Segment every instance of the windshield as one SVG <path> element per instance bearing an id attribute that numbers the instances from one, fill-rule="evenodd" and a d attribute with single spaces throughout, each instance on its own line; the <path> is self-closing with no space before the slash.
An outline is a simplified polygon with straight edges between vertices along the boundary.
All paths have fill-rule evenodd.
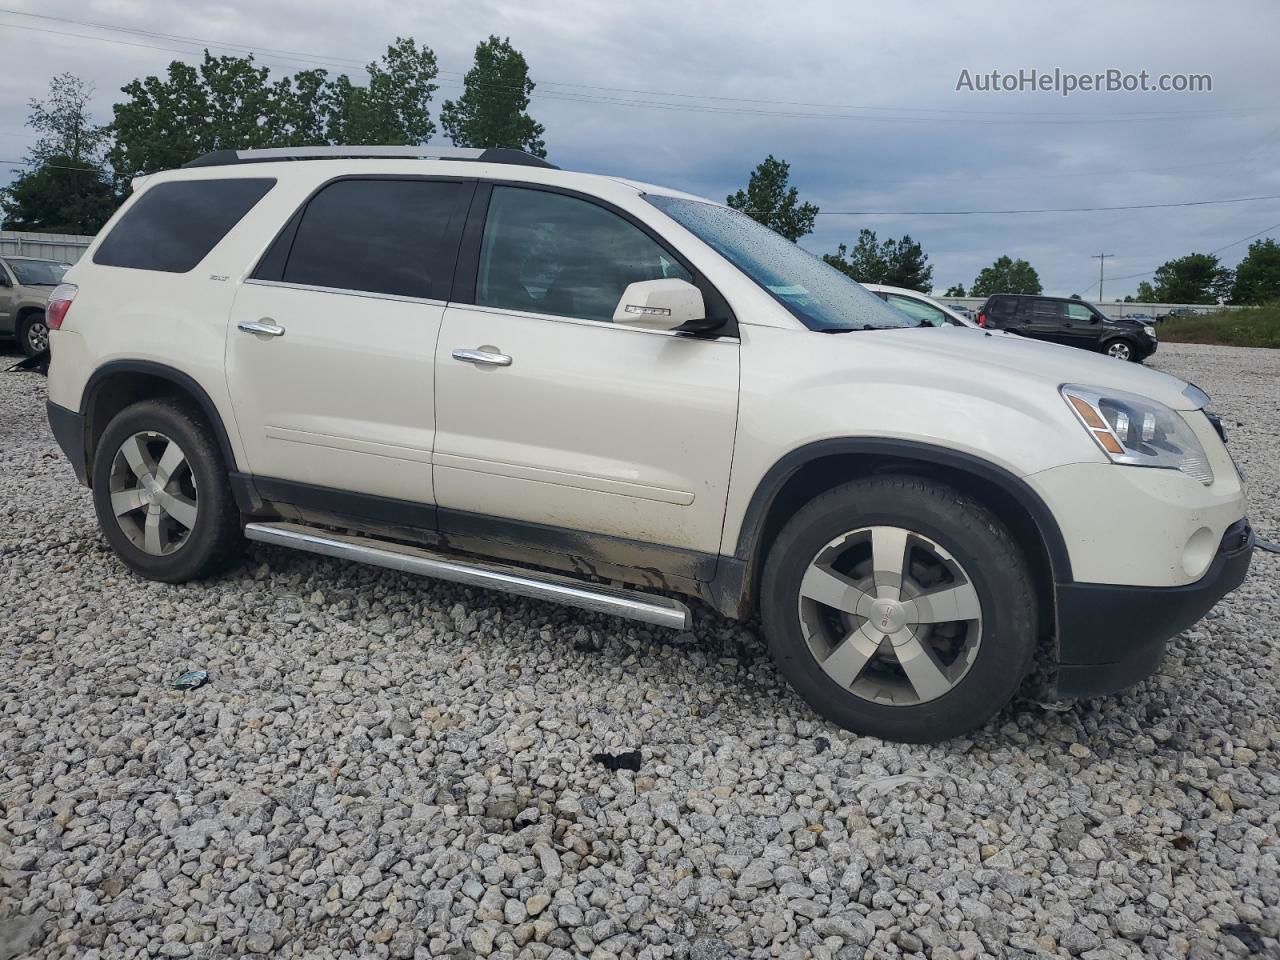
<path id="1" fill-rule="evenodd" d="M 68 267 L 64 264 L 53 261 L 33 260 L 21 260 L 11 259 L 6 261 L 20 285 L 42 285 L 55 286 L 59 284 Z"/>
<path id="2" fill-rule="evenodd" d="M 830 332 L 919 326 L 919 321 L 893 309 L 848 276 L 740 212 L 711 203 L 658 195 L 646 195 L 645 199 L 708 244 L 772 296 L 810 329 Z"/>

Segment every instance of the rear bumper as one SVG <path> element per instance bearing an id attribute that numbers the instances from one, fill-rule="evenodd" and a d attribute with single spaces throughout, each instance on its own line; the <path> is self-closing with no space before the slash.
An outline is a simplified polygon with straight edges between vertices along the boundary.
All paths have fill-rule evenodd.
<path id="1" fill-rule="evenodd" d="M 1227 528 L 1215 557 L 1204 577 L 1188 585 L 1173 587 L 1147 587 L 1081 583 L 1058 584 L 1058 651 L 1057 692 L 1064 696 L 1093 696 L 1116 692 L 1154 673 L 1163 657 L 1167 641 L 1199 620 L 1224 596 L 1239 586 L 1247 574 L 1256 536 L 1245 518 Z"/>
<path id="2" fill-rule="evenodd" d="M 82 485 L 89 486 L 85 447 L 84 417 L 80 414 L 47 400 L 47 414 L 51 429 L 57 442 L 72 466 L 78 480 Z"/>

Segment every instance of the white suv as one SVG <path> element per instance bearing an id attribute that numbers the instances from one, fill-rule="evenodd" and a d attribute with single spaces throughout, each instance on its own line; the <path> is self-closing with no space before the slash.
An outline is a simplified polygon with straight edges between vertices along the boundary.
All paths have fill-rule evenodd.
<path id="1" fill-rule="evenodd" d="M 103 532 L 123 562 L 145 577 L 173 582 L 210 575 L 235 561 L 243 537 L 563 602 L 681 629 L 691 618 L 679 596 L 698 597 L 731 618 L 761 617 L 777 666 L 817 712 L 848 728 L 910 742 L 944 739 L 984 723 L 1009 700 L 1039 657 L 1064 695 L 1097 695 L 1137 681 L 1157 667 L 1166 639 L 1192 623 L 1245 577 L 1253 545 L 1241 482 L 1201 391 L 1169 376 L 1100 357 L 964 327 L 925 328 L 818 259 L 728 207 L 660 187 L 561 170 L 517 151 L 358 147 L 221 152 L 135 182 L 134 192 L 50 299 L 49 421 L 80 480 L 91 487 Z"/>

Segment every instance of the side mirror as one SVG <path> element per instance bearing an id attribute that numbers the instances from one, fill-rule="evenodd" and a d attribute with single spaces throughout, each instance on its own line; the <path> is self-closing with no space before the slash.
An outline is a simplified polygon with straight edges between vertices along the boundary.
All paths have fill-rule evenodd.
<path id="1" fill-rule="evenodd" d="M 664 278 L 630 283 L 624 292 L 613 314 L 613 322 L 652 330 L 667 331 L 674 330 L 687 324 L 706 319 L 706 309 L 702 293 L 689 282 L 676 278 Z"/>

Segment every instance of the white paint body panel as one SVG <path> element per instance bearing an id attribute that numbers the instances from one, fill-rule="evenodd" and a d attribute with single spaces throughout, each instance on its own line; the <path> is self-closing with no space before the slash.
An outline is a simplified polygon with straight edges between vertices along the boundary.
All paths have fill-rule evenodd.
<path id="1" fill-rule="evenodd" d="M 434 472 L 438 503 L 443 507 L 716 553 L 723 523 L 737 412 L 740 344 L 734 339 L 700 340 L 624 326 L 471 307 L 451 307 L 446 313 L 436 358 L 438 426 Z M 511 366 L 487 367 L 454 360 L 452 350 L 486 347 L 511 357 Z"/>

